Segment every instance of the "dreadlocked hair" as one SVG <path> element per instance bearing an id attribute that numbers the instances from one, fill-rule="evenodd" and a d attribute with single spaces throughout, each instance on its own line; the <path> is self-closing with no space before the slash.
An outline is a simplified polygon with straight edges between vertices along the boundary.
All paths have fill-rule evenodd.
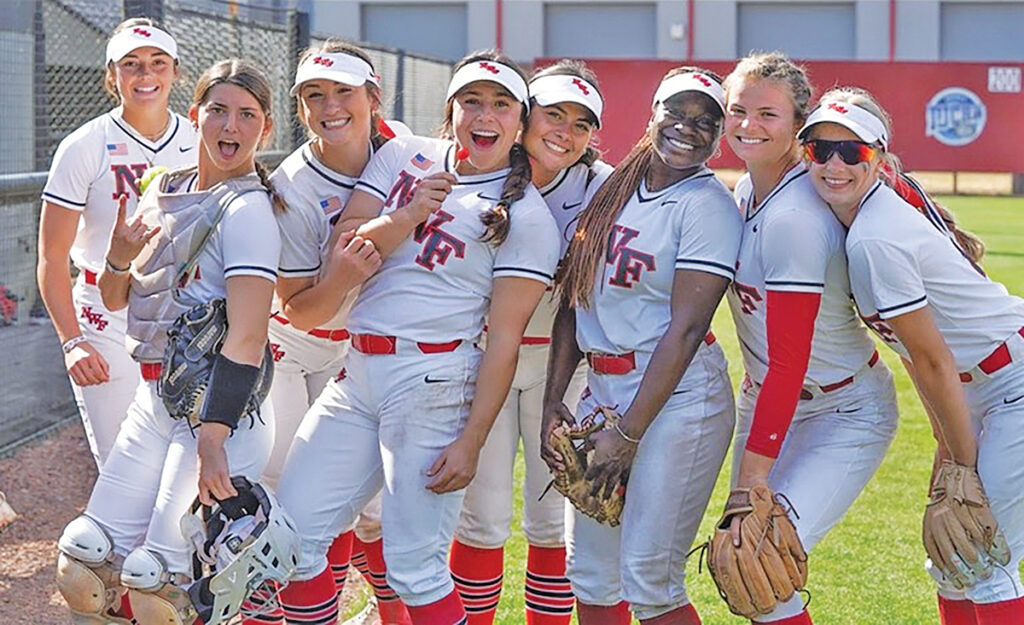
<path id="1" fill-rule="evenodd" d="M 880 175 L 884 182 L 895 190 L 905 200 L 920 211 L 924 211 L 924 202 L 929 201 L 936 207 L 942 220 L 953 235 L 966 256 L 975 264 L 980 263 L 985 251 L 985 244 L 977 235 L 964 229 L 958 224 L 954 215 L 949 209 L 925 194 L 918 184 L 909 181 L 899 158 L 887 150 L 882 150 L 880 154 Z M 858 106 L 870 112 L 884 124 L 891 144 L 893 134 L 891 118 L 874 97 L 866 90 L 855 87 L 836 87 L 823 94 L 819 103 L 828 102 L 846 103 Z"/>
<path id="2" fill-rule="evenodd" d="M 595 88 L 599 96 L 603 97 L 596 74 L 588 67 L 584 61 L 575 59 L 562 59 L 555 63 L 534 71 L 530 77 L 530 82 L 540 77 L 560 75 L 578 77 L 585 80 Z M 586 148 L 576 164 L 582 164 L 589 167 L 599 160 L 602 154 L 598 147 L 598 139 L 595 131 L 591 136 L 590 144 Z M 586 109 L 589 119 L 595 128 L 599 125 L 599 121 L 590 110 Z M 536 104 L 531 97 L 531 103 Z"/>
<path id="3" fill-rule="evenodd" d="M 305 49 L 300 55 L 297 65 L 300 65 L 310 57 L 325 53 L 341 53 L 356 57 L 368 64 L 373 72 L 376 72 L 373 60 L 365 50 L 354 44 L 340 39 L 330 38 L 323 42 Z M 380 113 L 383 101 L 382 89 L 377 85 L 367 80 L 363 85 L 371 102 L 370 131 L 370 141 L 375 151 L 390 139 L 379 131 L 382 120 Z M 297 104 L 300 110 L 303 106 L 301 94 L 296 94 Z M 307 134 L 311 139 L 316 135 L 307 127 Z M 304 117 L 300 115 L 300 121 Z"/>
<path id="4" fill-rule="evenodd" d="M 255 98 L 268 122 L 272 119 L 272 89 L 270 83 L 263 72 L 250 62 L 240 59 L 228 59 L 216 63 L 204 72 L 197 82 L 193 93 L 192 106 L 197 107 L 205 103 L 214 87 L 220 84 L 230 84 L 244 89 Z M 287 205 L 271 184 L 265 166 L 257 160 L 254 160 L 255 171 L 270 195 L 275 212 L 286 212 Z"/>
<path id="5" fill-rule="evenodd" d="M 556 293 L 568 307 L 588 308 L 596 277 L 606 261 L 608 244 L 612 228 L 623 208 L 649 173 L 652 159 L 656 157 L 649 132 L 645 132 L 597 192 L 581 215 L 573 240 L 570 245 L 560 278 L 557 282 Z M 721 83 L 721 78 L 716 74 L 700 67 L 685 66 L 670 70 L 662 80 L 675 75 L 691 72 L 699 72 Z"/>
<path id="6" fill-rule="evenodd" d="M 532 170 L 527 153 L 520 143 L 515 143 L 509 151 L 509 161 L 510 171 L 505 179 L 500 195 L 500 199 L 494 207 L 481 215 L 481 221 L 486 228 L 481 240 L 494 246 L 500 246 L 507 236 L 510 225 L 510 209 L 515 202 L 523 198 L 532 178 Z M 526 82 L 526 74 L 513 60 L 497 50 L 490 49 L 474 52 L 457 63 L 453 69 L 453 73 L 464 66 L 481 61 L 491 61 L 503 64 L 514 70 Z M 442 139 L 452 140 L 455 136 L 453 124 L 454 96 L 446 102 L 443 121 L 437 132 Z M 528 114 L 526 105 L 521 105 L 520 120 L 524 128 L 527 122 Z"/>
<path id="7" fill-rule="evenodd" d="M 130 28 L 148 26 L 162 30 L 173 36 L 173 33 L 155 19 L 148 17 L 134 17 L 125 20 L 116 26 L 111 32 L 110 37 Z M 117 88 L 116 78 L 114 70 L 115 61 L 111 61 L 107 63 L 104 73 L 103 87 L 108 96 L 117 104 L 121 104 L 122 100 Z M 175 68 L 179 68 L 179 61 L 173 58 L 173 64 Z M 172 84 L 177 82 L 177 78 Z"/>

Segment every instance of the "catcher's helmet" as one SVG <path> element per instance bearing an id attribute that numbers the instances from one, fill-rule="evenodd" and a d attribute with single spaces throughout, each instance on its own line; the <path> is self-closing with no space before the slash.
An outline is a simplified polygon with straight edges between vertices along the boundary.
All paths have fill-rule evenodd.
<path id="1" fill-rule="evenodd" d="M 216 625 L 227 621 L 241 610 L 243 602 L 266 582 L 285 583 L 295 572 L 300 551 L 300 538 L 292 521 L 271 492 L 259 483 L 253 483 L 242 476 L 234 476 L 230 480 L 239 495 L 219 502 L 206 515 L 197 500 L 181 520 L 182 534 L 194 545 L 193 572 L 194 581 L 188 588 L 188 593 L 205 625 Z"/>

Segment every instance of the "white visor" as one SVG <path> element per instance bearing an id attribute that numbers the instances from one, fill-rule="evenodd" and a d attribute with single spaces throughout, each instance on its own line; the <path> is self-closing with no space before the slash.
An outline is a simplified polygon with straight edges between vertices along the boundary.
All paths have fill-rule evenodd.
<path id="1" fill-rule="evenodd" d="M 592 113 L 597 120 L 597 126 L 600 127 L 600 122 L 603 109 L 603 100 L 597 89 L 589 82 L 577 76 L 565 75 L 548 75 L 534 79 L 529 85 L 529 92 L 532 99 L 541 106 L 548 106 L 564 102 L 571 102 L 581 105 Z"/>
<path id="2" fill-rule="evenodd" d="M 460 90 L 471 83 L 479 81 L 487 81 L 496 83 L 506 88 L 525 108 L 529 108 L 527 84 L 520 74 L 506 65 L 495 61 L 484 60 L 470 63 L 457 70 L 450 81 L 445 99 L 450 100 Z"/>
<path id="3" fill-rule="evenodd" d="M 661 82 L 655 94 L 653 101 L 654 106 L 665 101 L 671 97 L 682 92 L 693 91 L 703 93 L 711 97 L 718 105 L 724 116 L 725 110 L 725 94 L 721 85 L 711 77 L 699 72 L 690 72 L 671 76 Z"/>
<path id="4" fill-rule="evenodd" d="M 323 79 L 357 87 L 369 82 L 379 87 L 379 79 L 369 64 L 362 59 L 354 55 L 340 52 L 332 53 L 325 53 L 309 56 L 297 69 L 294 83 L 289 93 L 293 96 L 297 94 L 303 83 L 313 80 Z"/>
<path id="5" fill-rule="evenodd" d="M 139 25 L 126 28 L 111 37 L 106 47 L 106 59 L 107 63 L 120 61 L 125 56 L 138 48 L 150 46 L 160 49 L 176 60 L 178 59 L 178 50 L 176 42 L 170 34 L 156 27 L 145 25 Z"/>
<path id="6" fill-rule="evenodd" d="M 880 143 L 884 149 L 888 150 L 888 137 L 884 123 L 869 111 L 856 105 L 843 102 L 830 102 L 826 104 L 821 104 L 811 112 L 805 124 L 798 134 L 798 138 L 804 139 L 810 128 L 818 123 L 831 122 L 842 126 L 850 130 L 861 140 L 869 144 Z"/>

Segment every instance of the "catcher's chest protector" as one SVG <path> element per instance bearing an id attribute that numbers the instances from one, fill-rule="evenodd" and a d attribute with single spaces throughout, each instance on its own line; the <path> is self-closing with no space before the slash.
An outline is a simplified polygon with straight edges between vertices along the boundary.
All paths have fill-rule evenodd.
<path id="1" fill-rule="evenodd" d="M 131 265 L 131 284 L 127 314 L 127 345 L 134 359 L 141 362 L 161 362 L 166 346 L 166 331 L 173 321 L 190 307 L 201 302 L 192 301 L 181 292 L 182 281 L 196 263 L 200 252 L 230 203 L 243 194 L 266 190 L 255 174 L 227 180 L 207 190 L 198 192 L 168 193 L 168 189 L 180 186 L 197 170 L 193 167 L 160 175 L 140 201 L 138 212 L 149 227 L 160 226 L 162 231 L 150 241 Z"/>

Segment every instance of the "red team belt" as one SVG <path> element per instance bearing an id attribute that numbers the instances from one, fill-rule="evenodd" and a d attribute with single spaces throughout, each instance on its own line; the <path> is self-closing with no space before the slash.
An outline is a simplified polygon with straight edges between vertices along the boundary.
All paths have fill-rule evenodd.
<path id="1" fill-rule="evenodd" d="M 586 354 L 588 364 L 593 371 L 600 374 L 611 375 L 624 375 L 636 369 L 635 352 L 631 352 L 623 354 L 606 354 L 591 352 Z M 704 343 L 709 346 L 715 342 L 715 336 L 709 331 L 703 339 Z"/>
<path id="2" fill-rule="evenodd" d="M 160 379 L 162 368 L 162 364 L 158 362 L 156 363 L 140 363 L 140 369 L 143 380 L 148 381 L 155 381 Z"/>
<path id="3" fill-rule="evenodd" d="M 308 335 L 336 342 L 344 341 L 350 338 L 350 333 L 345 329 L 337 329 L 315 328 L 307 332 Z M 285 317 L 279 314 L 274 314 L 270 316 L 283 325 L 290 325 L 291 322 Z"/>
<path id="4" fill-rule="evenodd" d="M 84 280 L 87 285 L 97 286 L 98 281 L 98 276 L 96 273 L 89 270 L 83 270 Z"/>
<path id="5" fill-rule="evenodd" d="M 383 355 L 396 354 L 398 340 L 396 336 L 391 336 L 351 333 L 352 347 L 361 353 L 369 355 Z M 462 340 L 455 340 L 449 342 L 439 343 L 416 342 L 416 347 L 424 354 L 446 353 L 454 351 L 462 344 Z"/>
<path id="6" fill-rule="evenodd" d="M 1007 366 L 1013 361 L 1007 345 L 1007 341 L 1004 341 L 988 356 L 977 365 L 977 368 L 987 375 L 993 374 Z M 973 381 L 973 377 L 969 372 L 959 373 L 960 382 L 965 383 L 969 383 Z M 1016 333 L 1024 338 L 1024 326 L 1017 331 Z"/>
<path id="7" fill-rule="evenodd" d="M 820 390 L 824 393 L 830 393 L 845 387 L 853 383 L 856 376 L 851 376 L 847 378 L 834 383 L 820 386 Z M 867 363 L 867 367 L 874 367 L 878 362 L 880 357 L 877 349 L 869 359 Z M 806 388 L 802 388 L 800 394 L 800 400 L 809 400 L 814 398 L 814 394 Z"/>

